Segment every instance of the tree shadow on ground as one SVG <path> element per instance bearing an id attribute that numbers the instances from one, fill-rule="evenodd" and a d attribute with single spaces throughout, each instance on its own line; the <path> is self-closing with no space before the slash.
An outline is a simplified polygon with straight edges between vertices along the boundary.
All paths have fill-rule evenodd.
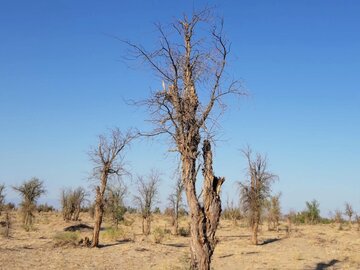
<path id="1" fill-rule="evenodd" d="M 222 259 L 224 258 L 227 258 L 235 255 L 233 254 L 229 254 L 220 256 L 218 257 Z"/>
<path id="2" fill-rule="evenodd" d="M 270 238 L 272 239 L 268 239 L 264 240 L 261 244 L 258 245 L 264 245 L 268 244 L 282 240 L 281 238 Z"/>
<path id="3" fill-rule="evenodd" d="M 227 236 L 219 236 L 219 237 L 222 241 L 225 240 L 231 240 L 231 238 L 236 238 L 234 239 L 239 238 L 248 238 L 252 236 L 250 235 L 229 235 Z"/>
<path id="4" fill-rule="evenodd" d="M 313 269 L 316 270 L 323 270 L 328 268 L 336 264 L 336 263 L 340 262 L 339 260 L 335 259 L 332 260 L 328 263 L 321 262 L 317 264 L 315 268 Z"/>
<path id="5" fill-rule="evenodd" d="M 173 243 L 169 244 L 163 244 L 163 245 L 172 247 L 183 248 L 184 247 L 188 247 L 188 245 L 183 243 L 177 243 L 171 244 Z"/>
<path id="6" fill-rule="evenodd" d="M 102 244 L 98 246 L 98 248 L 102 248 L 114 246 L 120 245 L 125 243 L 132 242 L 132 240 L 128 239 L 123 239 L 125 240 L 120 240 L 115 243 L 106 244 Z"/>

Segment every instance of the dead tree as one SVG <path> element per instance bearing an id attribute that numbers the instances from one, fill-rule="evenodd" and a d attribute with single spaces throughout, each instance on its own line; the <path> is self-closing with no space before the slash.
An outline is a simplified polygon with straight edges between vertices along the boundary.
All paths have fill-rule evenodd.
<path id="1" fill-rule="evenodd" d="M 270 188 L 272 183 L 277 177 L 277 176 L 269 172 L 267 166 L 267 158 L 257 153 L 255 158 L 252 157 L 252 151 L 249 147 L 242 151 L 247 160 L 248 164 L 248 178 L 245 183 L 240 183 L 241 196 L 241 200 L 244 211 L 247 215 L 249 219 L 249 223 L 252 229 L 252 240 L 251 240 L 254 245 L 258 245 L 258 229 L 260 224 L 261 216 L 265 206 L 266 200 L 270 195 Z"/>
<path id="2" fill-rule="evenodd" d="M 142 233 L 149 236 L 151 227 L 151 218 L 154 206 L 156 202 L 158 194 L 158 187 L 160 179 L 159 173 L 152 171 L 149 176 L 147 180 L 140 176 L 138 178 L 138 185 L 137 187 L 138 195 L 134 196 L 134 201 L 138 206 L 141 213 L 142 219 Z"/>
<path id="3" fill-rule="evenodd" d="M 351 221 L 353 214 L 354 216 L 354 211 L 352 205 L 350 203 L 346 202 L 345 205 L 345 213 L 348 217 L 348 218 L 349 225 L 351 225 Z"/>
<path id="4" fill-rule="evenodd" d="M 100 185 L 96 186 L 95 213 L 95 222 L 91 247 L 97 247 L 99 243 L 99 235 L 104 213 L 104 197 L 108 182 L 111 177 L 116 176 L 118 177 L 122 175 L 126 172 L 124 168 L 123 159 L 123 152 L 126 146 L 128 146 L 133 137 L 130 132 L 124 134 L 118 129 L 113 129 L 108 137 L 104 135 L 99 136 L 99 142 L 97 147 L 91 150 L 89 154 L 91 159 L 95 165 L 93 175 L 95 177 L 100 181 Z"/>
<path id="5" fill-rule="evenodd" d="M 184 187 L 181 176 L 179 176 L 176 182 L 176 184 L 172 194 L 170 195 L 168 199 L 170 204 L 170 206 L 172 213 L 172 224 L 174 229 L 173 234 L 176 235 L 178 234 L 179 213 L 179 211 L 182 206 L 182 194 L 184 190 Z"/>
<path id="6" fill-rule="evenodd" d="M 32 227 L 34 219 L 34 212 L 36 209 L 36 204 L 39 197 L 46 192 L 43 182 L 38 179 L 34 177 L 28 181 L 26 181 L 22 184 L 18 186 L 14 186 L 13 189 L 19 193 L 22 197 L 21 208 L 23 219 L 23 224 L 26 231 L 29 231 Z"/>
<path id="7" fill-rule="evenodd" d="M 191 241 L 190 245 L 191 255 L 191 269 L 210 269 L 211 260 L 216 244 L 215 234 L 221 212 L 220 188 L 225 179 L 216 177 L 213 172 L 210 139 L 217 130 L 216 120 L 225 108 L 223 98 L 229 94 L 244 94 L 239 90 L 238 82 L 230 80 L 226 82 L 223 78 L 229 51 L 229 46 L 223 34 L 223 22 L 218 24 L 212 18 L 209 9 L 207 9 L 196 13 L 190 17 L 186 16 L 172 24 L 173 33 L 169 33 L 159 24 L 160 42 L 159 47 L 153 51 L 149 51 L 139 45 L 127 42 L 134 55 L 144 60 L 162 80 L 162 89 L 152 93 L 150 98 L 141 103 L 148 107 L 152 120 L 156 127 L 152 132 L 145 134 L 151 136 L 163 134 L 169 135 L 180 157 L 181 165 L 181 175 L 184 186 L 191 219 Z M 203 173 L 204 178 L 202 196 L 198 196 L 195 185 L 198 173 L 198 167 L 201 156 L 201 143 L 204 168 Z"/>

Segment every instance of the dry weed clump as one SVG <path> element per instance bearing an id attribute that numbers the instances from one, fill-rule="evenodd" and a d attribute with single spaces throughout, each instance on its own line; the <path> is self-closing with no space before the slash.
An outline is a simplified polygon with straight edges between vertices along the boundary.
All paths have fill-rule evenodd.
<path id="1" fill-rule="evenodd" d="M 106 239 L 114 241 L 119 240 L 121 240 L 125 238 L 126 234 L 126 230 L 120 227 L 117 228 L 113 227 L 109 227 L 111 228 L 107 228 L 102 234 L 102 236 Z"/>
<path id="2" fill-rule="evenodd" d="M 187 237 L 190 236 L 190 228 L 180 227 L 178 231 L 178 234 L 183 237 Z"/>
<path id="3" fill-rule="evenodd" d="M 80 235 L 78 232 L 71 232 L 68 231 L 64 232 L 59 232 L 55 234 L 53 238 L 54 244 L 55 247 L 74 246 L 72 247 L 77 246 L 79 245 Z"/>
<path id="4" fill-rule="evenodd" d="M 166 236 L 167 235 L 171 233 L 171 231 L 164 229 L 160 227 L 156 227 L 153 232 L 154 242 L 158 244 L 162 243 L 164 239 Z"/>

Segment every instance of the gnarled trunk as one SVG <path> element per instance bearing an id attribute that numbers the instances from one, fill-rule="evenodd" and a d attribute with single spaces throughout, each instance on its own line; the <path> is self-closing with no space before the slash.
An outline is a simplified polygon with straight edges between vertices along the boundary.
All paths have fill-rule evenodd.
<path id="1" fill-rule="evenodd" d="M 213 254 L 216 244 L 215 233 L 218 225 L 221 212 L 220 188 L 225 178 L 219 178 L 214 176 L 212 168 L 212 155 L 209 141 L 205 140 L 203 149 L 204 165 L 203 174 L 204 178 L 203 195 L 203 206 L 201 206 L 196 195 L 195 183 L 196 177 L 196 169 L 195 171 L 196 162 L 196 158 L 183 158 L 182 161 L 183 177 L 185 184 L 187 200 L 189 206 L 191 222 L 190 224 L 191 240 L 190 246 L 191 254 L 191 269 L 197 269 L 206 270 L 210 269 L 211 258 Z"/>
<path id="2" fill-rule="evenodd" d="M 258 243 L 258 225 L 259 225 L 257 221 L 253 224 L 252 233 L 252 244 L 257 245 Z"/>
<path id="3" fill-rule="evenodd" d="M 95 211 L 95 217 L 94 215 L 95 221 L 92 240 L 91 244 L 91 247 L 98 247 L 99 243 L 99 236 L 103 217 L 104 211 L 104 195 L 107 183 L 107 177 L 108 177 L 107 173 L 107 169 L 105 168 L 101 175 L 101 187 L 97 186 L 96 189 Z"/>
<path id="4" fill-rule="evenodd" d="M 97 187 L 96 192 L 95 212 L 95 222 L 94 226 L 92 242 L 91 243 L 91 247 L 97 247 L 99 244 L 99 235 L 101 227 L 103 216 L 104 209 L 103 203 L 103 199 L 101 195 L 100 189 L 101 188 Z"/>

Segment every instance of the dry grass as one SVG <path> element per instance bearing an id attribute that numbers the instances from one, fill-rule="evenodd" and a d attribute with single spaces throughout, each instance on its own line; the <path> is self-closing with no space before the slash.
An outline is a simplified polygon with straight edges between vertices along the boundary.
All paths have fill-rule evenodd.
<path id="1" fill-rule="evenodd" d="M 35 218 L 36 231 L 25 232 L 21 225 L 21 216 L 12 211 L 13 227 L 9 239 L 0 237 L 0 269 L 150 269 L 186 269 L 189 259 L 189 238 L 167 234 L 160 239 L 160 243 L 155 243 L 154 234 L 147 237 L 141 236 L 141 217 L 134 215 L 124 217 L 135 222 L 130 226 L 120 225 L 119 230 L 110 231 L 109 227 L 112 222 L 105 222 L 100 237 L 101 248 L 90 249 L 83 247 L 74 247 L 70 244 L 65 246 L 56 246 L 57 241 L 64 240 L 72 240 L 91 236 L 92 221 L 88 214 L 81 214 L 82 223 L 89 226 L 77 226 L 82 229 L 65 235 L 64 228 L 80 224 L 75 222 L 67 223 L 62 220 L 61 213 L 43 213 Z M 213 269 L 360 269 L 360 233 L 355 226 L 349 226 L 341 231 L 334 225 L 294 226 L 290 237 L 286 237 L 285 224 L 281 226 L 279 232 L 267 231 L 267 226 L 263 225 L 259 237 L 259 246 L 250 245 L 250 231 L 241 223 L 235 227 L 231 221 L 222 220 L 218 233 L 219 242 L 213 258 Z M 170 231 L 171 218 L 155 215 L 152 228 L 163 232 Z M 179 225 L 185 228 L 189 226 L 186 218 L 182 218 Z"/>

